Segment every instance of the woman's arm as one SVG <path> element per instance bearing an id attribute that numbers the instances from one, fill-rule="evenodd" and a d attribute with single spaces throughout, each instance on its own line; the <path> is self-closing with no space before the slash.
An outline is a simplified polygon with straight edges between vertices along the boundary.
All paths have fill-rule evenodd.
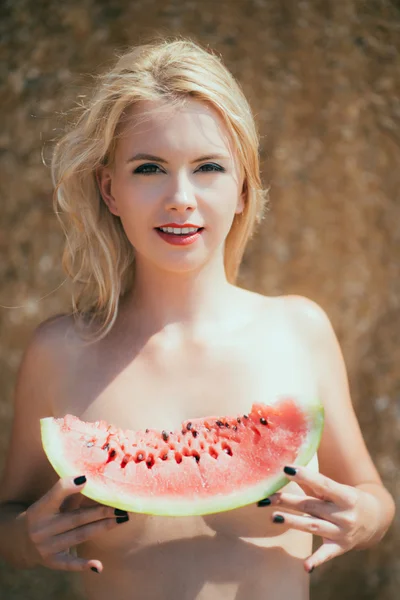
<path id="1" fill-rule="evenodd" d="M 29 505 L 42 495 L 49 477 L 53 476 L 51 468 L 47 461 L 41 446 L 39 421 L 42 417 L 51 416 L 51 405 L 50 398 L 53 384 L 52 380 L 54 369 L 51 368 L 51 354 L 48 347 L 45 325 L 39 327 L 34 333 L 24 353 L 17 375 L 14 398 L 14 415 L 10 440 L 7 452 L 5 465 L 0 485 L 0 556 L 16 567 L 29 568 L 38 563 L 38 557 L 27 536 L 25 518 L 25 511 Z"/>
<path id="2" fill-rule="evenodd" d="M 60 391 L 60 383 L 67 368 L 65 327 L 61 321 L 52 323 L 48 321 L 37 329 L 25 353 L 18 373 L 15 394 L 13 427 L 5 467 L 0 486 L 0 556 L 16 567 L 29 568 L 39 565 L 54 569 L 77 571 L 93 569 L 101 573 L 102 565 L 100 560 L 80 558 L 69 553 L 68 550 L 98 534 L 116 527 L 121 521 L 117 519 L 113 508 L 101 505 L 80 509 L 80 494 L 85 484 L 81 474 L 77 472 L 77 478 L 69 477 L 59 479 L 49 462 L 42 447 L 40 431 L 40 418 L 53 415 L 53 400 Z"/>
<path id="3" fill-rule="evenodd" d="M 352 403 L 346 367 L 340 346 L 330 321 L 323 309 L 313 302 L 303 298 L 304 323 L 307 328 L 313 356 L 317 367 L 320 395 L 325 411 L 325 426 L 318 454 L 320 471 L 329 478 L 340 483 L 358 488 L 371 494 L 377 499 L 377 510 L 375 516 L 377 532 L 364 547 L 371 545 L 381 539 L 389 527 L 393 519 L 395 510 L 394 500 L 384 486 L 366 446 Z"/>
<path id="4" fill-rule="evenodd" d="M 318 565 L 349 550 L 366 548 L 380 541 L 390 526 L 395 512 L 394 500 L 383 484 L 365 444 L 351 400 L 346 370 L 341 350 L 331 324 L 326 314 L 317 304 L 303 297 L 289 296 L 286 300 L 293 323 L 309 351 L 325 411 L 325 425 L 318 453 L 320 473 L 315 473 L 306 467 L 297 467 L 285 473 L 306 491 L 306 498 L 286 493 L 278 493 L 271 496 L 272 505 L 299 511 L 302 515 L 279 512 L 288 526 L 323 537 L 323 543 L 314 554 L 306 559 L 304 567 L 309 572 Z M 273 512 L 272 519 L 279 513 Z"/>

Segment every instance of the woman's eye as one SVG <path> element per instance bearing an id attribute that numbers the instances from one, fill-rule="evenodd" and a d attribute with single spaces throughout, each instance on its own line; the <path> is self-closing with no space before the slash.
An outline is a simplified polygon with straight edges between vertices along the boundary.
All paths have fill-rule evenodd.
<path id="1" fill-rule="evenodd" d="M 155 171 L 150 169 L 159 169 L 158 165 L 152 164 L 144 164 L 146 165 L 142 165 L 135 170 L 134 173 L 146 175 L 150 175 L 155 173 Z M 211 167 L 211 172 L 216 171 L 225 172 L 224 168 L 220 166 L 215 164 L 208 163 L 206 164 L 201 166 L 198 170 L 203 169 L 206 167 Z M 208 169 L 200 172 L 210 172 L 210 170 Z"/>
<path id="2" fill-rule="evenodd" d="M 154 173 L 154 171 L 150 171 L 150 172 L 146 169 L 153 168 L 159 169 L 160 168 L 156 165 L 152 164 L 144 164 L 146 165 L 142 165 L 135 170 L 134 173 L 149 175 Z"/>

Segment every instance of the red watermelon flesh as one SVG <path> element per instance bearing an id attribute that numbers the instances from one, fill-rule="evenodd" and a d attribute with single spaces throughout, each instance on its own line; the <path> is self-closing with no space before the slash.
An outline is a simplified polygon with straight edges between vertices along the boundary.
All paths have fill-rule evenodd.
<path id="1" fill-rule="evenodd" d="M 129 511 L 174 516 L 205 514 L 228 510 L 254 502 L 272 493 L 288 482 L 281 469 L 287 464 L 307 464 L 318 447 L 323 427 L 323 409 L 319 403 L 304 403 L 291 398 L 281 398 L 272 404 L 254 404 L 247 415 L 199 418 L 184 422 L 174 432 L 149 429 L 145 431 L 122 430 L 103 421 L 93 423 L 85 422 L 69 414 L 62 418 L 46 418 L 41 420 L 43 447 L 52 465 L 61 477 L 85 474 L 88 480 L 82 493 L 93 500 Z"/>

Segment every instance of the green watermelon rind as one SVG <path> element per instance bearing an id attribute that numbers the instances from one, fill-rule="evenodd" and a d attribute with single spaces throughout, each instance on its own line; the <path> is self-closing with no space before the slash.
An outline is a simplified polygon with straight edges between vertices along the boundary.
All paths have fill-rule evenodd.
<path id="1" fill-rule="evenodd" d="M 95 484 L 87 475 L 87 481 L 81 493 L 85 496 L 99 503 L 130 512 L 162 516 L 195 516 L 211 514 L 231 510 L 255 503 L 282 489 L 290 480 L 284 475 L 279 475 L 270 476 L 253 486 L 227 494 L 215 494 L 209 497 L 190 496 L 186 497 L 145 496 L 141 497 L 133 495 L 130 489 L 127 494 L 123 488 L 128 484 L 118 481 L 114 490 L 111 481 L 108 486 Z M 53 417 L 48 417 L 40 420 L 41 432 L 43 447 L 48 459 L 60 478 L 69 477 L 75 477 L 82 474 L 76 472 L 76 466 L 68 461 L 59 442 L 59 429 Z M 309 432 L 307 437 L 300 449 L 296 459 L 291 465 L 307 466 L 319 447 L 322 435 L 324 422 L 324 408 L 319 402 L 309 403 L 306 411 L 308 416 Z"/>

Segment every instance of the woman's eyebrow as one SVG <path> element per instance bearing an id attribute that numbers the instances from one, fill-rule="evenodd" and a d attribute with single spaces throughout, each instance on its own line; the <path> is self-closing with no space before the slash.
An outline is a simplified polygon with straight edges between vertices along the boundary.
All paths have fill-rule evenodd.
<path id="1" fill-rule="evenodd" d="M 138 153 L 126 161 L 128 163 L 133 162 L 139 160 L 152 160 L 163 163 L 167 164 L 169 162 L 164 159 L 150 154 L 144 153 Z M 219 159 L 229 159 L 230 157 L 226 155 L 222 154 L 214 154 L 200 157 L 194 160 L 191 164 L 208 160 Z"/>

